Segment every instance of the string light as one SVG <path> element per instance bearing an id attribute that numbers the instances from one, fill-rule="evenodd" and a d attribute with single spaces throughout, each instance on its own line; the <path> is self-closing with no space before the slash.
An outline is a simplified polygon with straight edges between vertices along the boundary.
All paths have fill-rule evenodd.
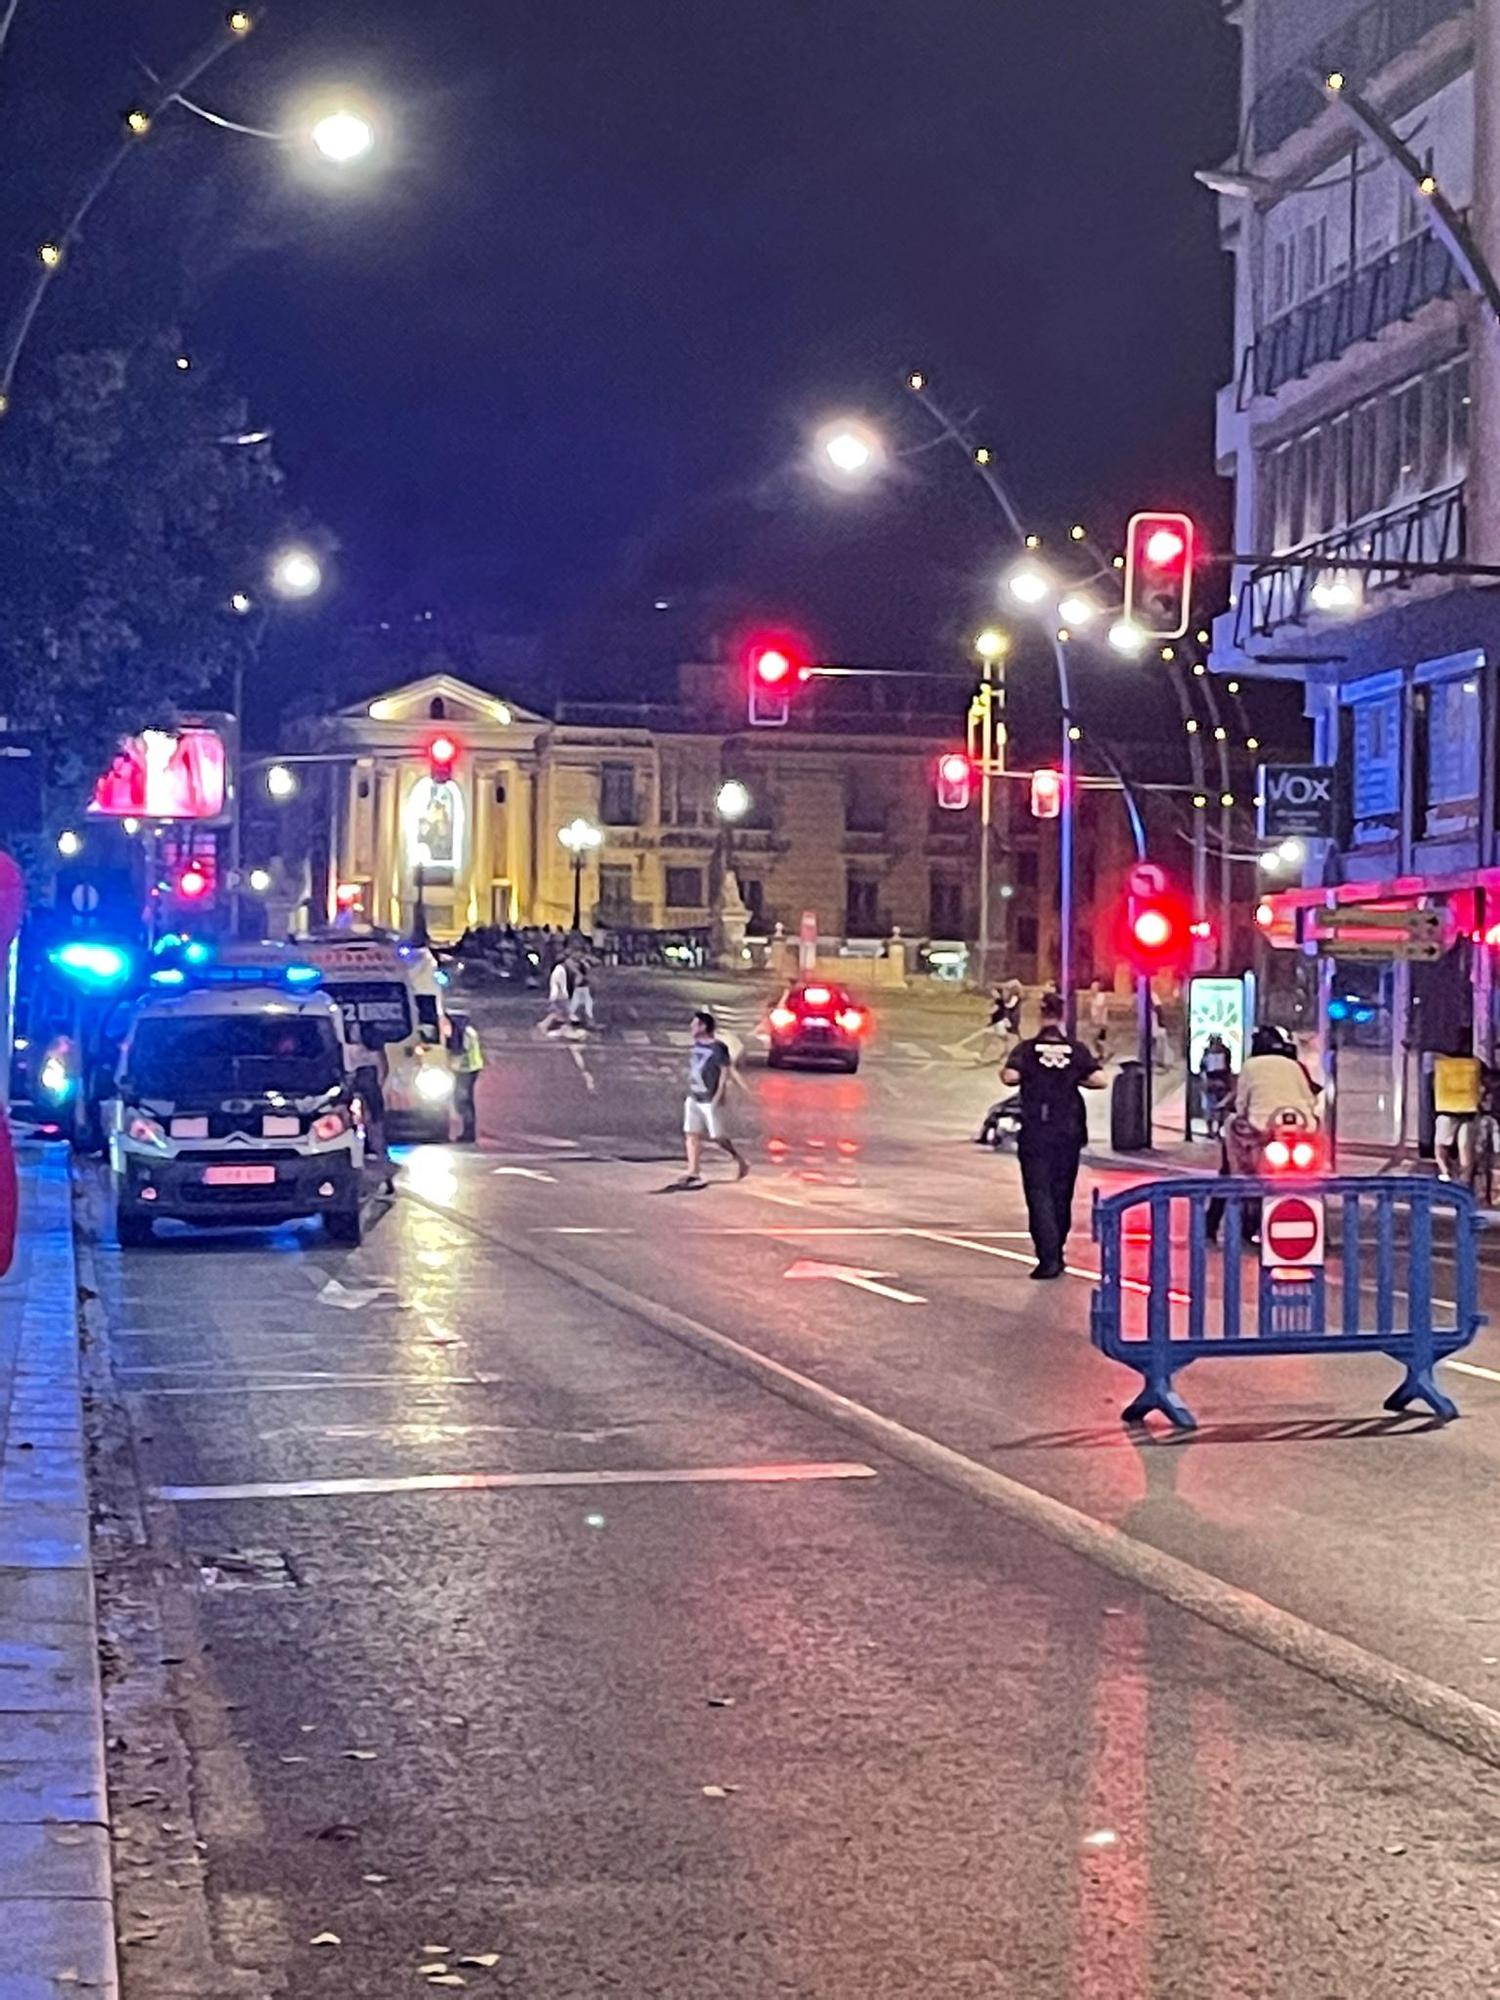
<path id="1" fill-rule="evenodd" d="M 991 452 L 987 446 L 978 446 L 973 453 L 974 461 L 979 467 L 987 466 L 991 460 Z"/>
<path id="2" fill-rule="evenodd" d="M 1246 738 L 1246 750 L 1253 752 L 1258 751 L 1260 747 L 1260 741 L 1256 736 L 1251 736 Z"/>
<path id="3" fill-rule="evenodd" d="M 1082 524 L 1075 523 L 1070 528 L 1070 537 L 1074 542 L 1079 542 L 1085 539 L 1086 531 Z"/>
<path id="4" fill-rule="evenodd" d="M 10 397 L 6 394 L 0 391 L 0 417 L 3 417 L 8 412 L 10 405 Z"/>
<path id="5" fill-rule="evenodd" d="M 1205 809 L 1208 803 L 1206 795 L 1200 793 L 1194 795 L 1192 802 L 1195 809 Z"/>
<path id="6" fill-rule="evenodd" d="M 1211 641 L 1211 633 L 1206 629 L 1201 629 L 1196 634 L 1197 642 L 1201 645 L 1208 645 Z"/>
<path id="7" fill-rule="evenodd" d="M 1117 570 L 1122 570 L 1125 566 L 1125 559 L 1123 554 L 1117 554 L 1112 559 L 1112 566 Z"/>
<path id="8" fill-rule="evenodd" d="M 249 594 L 243 591 L 235 591 L 229 599 L 229 608 L 238 615 L 244 615 L 250 612 L 253 607 L 253 601 Z"/>
<path id="9" fill-rule="evenodd" d="M 242 36 L 249 33 L 254 25 L 252 17 L 247 10 L 236 9 L 228 15 L 226 25 L 231 33 Z"/>
<path id="10" fill-rule="evenodd" d="M 1345 88 L 1346 79 L 1345 74 L 1336 70 L 1329 73 L 1325 79 L 1325 87 L 1331 94 L 1337 94 Z"/>
<path id="11" fill-rule="evenodd" d="M 912 392 L 917 393 L 922 391 L 926 385 L 926 377 L 919 371 L 912 371 L 907 378 L 907 385 Z"/>
<path id="12" fill-rule="evenodd" d="M 38 245 L 37 256 L 45 268 L 55 268 L 61 263 L 63 255 L 62 245 L 50 239 Z"/>
<path id="13" fill-rule="evenodd" d="M 1032 551 L 1039 549 L 1041 545 L 1041 536 L 1034 533 L 1026 534 L 1025 541 L 1026 549 Z"/>
<path id="14" fill-rule="evenodd" d="M 1199 724 L 1197 720 L 1189 718 L 1186 722 L 1185 727 L 1188 734 L 1197 734 L 1199 730 Z"/>
<path id="15" fill-rule="evenodd" d="M 1071 725 L 1068 732 L 1069 740 L 1076 742 L 1080 741 L 1083 733 L 1081 727 L 1077 725 Z"/>
<path id="16" fill-rule="evenodd" d="M 1227 730 L 1221 725 L 1215 727 L 1214 732 L 1214 737 L 1215 741 L 1222 742 L 1227 739 Z"/>
<path id="17" fill-rule="evenodd" d="M 1064 626 L 1058 628 L 1056 637 L 1060 643 L 1067 644 L 1070 640 L 1071 636 L 1071 632 L 1069 628 Z"/>
<path id="18" fill-rule="evenodd" d="M 178 355 L 175 359 L 175 366 L 178 371 L 183 372 L 189 371 L 192 365 L 190 357 L 186 355 Z"/>
<path id="19" fill-rule="evenodd" d="M 1431 198 L 1437 191 L 1437 183 L 1435 177 L 1429 174 L 1423 177 L 1418 184 L 1418 192 L 1425 197 Z"/>
<path id="20" fill-rule="evenodd" d="M 1222 807 L 1229 808 L 1233 807 L 1235 803 L 1234 795 L 1230 792 L 1221 793 L 1220 803 Z"/>
<path id="21" fill-rule="evenodd" d="M 1207 670 L 1205 664 L 1201 662 L 1194 663 L 1193 671 L 1194 677 L 1205 677 Z"/>
<path id="22" fill-rule="evenodd" d="M 125 124 L 130 133 L 139 138 L 150 132 L 152 122 L 149 113 L 138 107 L 134 107 L 126 115 Z"/>
<path id="23" fill-rule="evenodd" d="M 1230 680 L 1227 684 L 1227 692 L 1231 695 L 1237 695 L 1240 691 L 1240 683 L 1236 680 Z"/>
<path id="24" fill-rule="evenodd" d="M 1175 659 L 1175 649 L 1171 646 L 1165 646 L 1161 648 L 1160 656 L 1163 661 L 1170 663 Z"/>

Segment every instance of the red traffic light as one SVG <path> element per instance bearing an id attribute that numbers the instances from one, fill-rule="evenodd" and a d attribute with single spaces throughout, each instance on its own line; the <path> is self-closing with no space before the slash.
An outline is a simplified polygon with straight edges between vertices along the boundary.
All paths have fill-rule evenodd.
<path id="1" fill-rule="evenodd" d="M 176 892 L 181 898 L 191 901 L 200 900 L 208 894 L 211 884 L 207 869 L 197 864 L 190 864 L 181 870 L 176 880 Z"/>
<path id="2" fill-rule="evenodd" d="M 1193 943 L 1193 929 L 1185 902 L 1168 884 L 1164 872 L 1148 863 L 1133 870 L 1123 907 L 1119 949 L 1139 976 L 1149 977 L 1163 970 L 1183 968 L 1189 960 Z"/>
<path id="3" fill-rule="evenodd" d="M 1194 553 L 1196 533 L 1192 518 L 1182 513 L 1141 512 L 1132 516 L 1127 528 L 1124 622 L 1150 637 L 1173 640 L 1184 635 L 1190 624 Z"/>
<path id="4" fill-rule="evenodd" d="M 952 751 L 939 756 L 936 768 L 936 802 L 939 808 L 952 811 L 964 810 L 969 806 L 972 797 L 974 768 L 970 759 L 964 752 Z"/>
<path id="5" fill-rule="evenodd" d="M 1030 809 L 1033 817 L 1041 819 L 1058 818 L 1061 812 L 1063 793 L 1062 774 L 1056 769 L 1045 767 L 1037 770 L 1032 775 L 1030 791 Z"/>
<path id="6" fill-rule="evenodd" d="M 453 736 L 445 732 L 439 732 L 429 739 L 426 751 L 431 779 L 435 782 L 446 782 L 451 778 L 453 767 L 460 752 L 460 746 Z"/>
<path id="7" fill-rule="evenodd" d="M 790 634 L 761 632 L 746 643 L 744 655 L 747 673 L 748 720 L 755 727 L 785 726 L 789 720 L 792 693 L 798 682 L 806 676 L 805 649 Z"/>

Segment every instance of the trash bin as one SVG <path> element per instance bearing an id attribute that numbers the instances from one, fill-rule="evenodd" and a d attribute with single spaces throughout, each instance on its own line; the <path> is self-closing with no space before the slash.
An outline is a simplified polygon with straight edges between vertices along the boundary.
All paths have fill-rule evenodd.
<path id="1" fill-rule="evenodd" d="M 1147 1150 L 1150 1144 L 1146 1106 L 1146 1078 L 1143 1066 L 1138 1060 L 1130 1059 L 1121 1063 L 1111 1090 L 1110 1144 L 1114 1151 L 1126 1153 Z"/>

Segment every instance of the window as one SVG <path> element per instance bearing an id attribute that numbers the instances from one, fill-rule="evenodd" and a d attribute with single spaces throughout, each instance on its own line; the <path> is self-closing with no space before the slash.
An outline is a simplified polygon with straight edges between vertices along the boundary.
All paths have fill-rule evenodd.
<path id="1" fill-rule="evenodd" d="M 1480 685 L 1477 670 L 1464 676 L 1435 683 L 1428 690 L 1427 721 L 1427 803 L 1430 808 L 1477 804 L 1480 782 L 1481 734 Z M 1455 818 L 1452 812 L 1438 817 Z"/>
<path id="2" fill-rule="evenodd" d="M 852 782 L 845 795 L 844 822 L 846 831 L 865 833 L 884 833 L 887 825 L 886 802 L 865 792 Z"/>
<path id="3" fill-rule="evenodd" d="M 847 878 L 845 935 L 860 936 L 879 935 L 882 929 L 879 916 L 879 881 L 872 877 L 852 874 Z"/>
<path id="4" fill-rule="evenodd" d="M 1038 925 L 1035 916 L 1023 915 L 1016 918 L 1015 929 L 1015 942 L 1018 953 L 1027 958 L 1034 957 L 1038 949 Z"/>
<path id="5" fill-rule="evenodd" d="M 1015 857 L 1015 878 L 1018 885 L 1025 888 L 1035 888 L 1038 881 L 1038 853 L 1035 848 L 1019 850 Z"/>
<path id="6" fill-rule="evenodd" d="M 1266 310 L 1268 319 L 1274 320 L 1283 314 L 1292 302 L 1291 270 L 1292 266 L 1292 245 L 1290 239 L 1284 237 L 1273 244 L 1270 252 Z"/>
<path id="7" fill-rule="evenodd" d="M 634 764 L 605 762 L 601 767 L 600 810 L 604 824 L 611 826 L 632 826 L 638 823 L 636 796 L 636 773 Z"/>
<path id="8" fill-rule="evenodd" d="M 764 882 L 759 879 L 752 878 L 740 882 L 741 897 L 750 913 L 752 922 L 758 929 L 764 927 L 765 898 Z"/>
<path id="9" fill-rule="evenodd" d="M 704 906 L 703 873 L 699 867 L 667 867 L 665 874 L 666 902 L 670 907 L 680 909 L 688 908 L 697 909 Z"/>
<path id="10" fill-rule="evenodd" d="M 1353 812 L 1356 821 L 1391 818 L 1400 812 L 1400 767 L 1401 699 L 1399 691 L 1361 700 L 1353 705 L 1354 761 Z"/>
<path id="11" fill-rule="evenodd" d="M 1298 280 L 1298 299 L 1309 298 L 1324 289 L 1327 281 L 1328 255 L 1328 224 L 1326 216 L 1304 226 L 1300 233 L 1300 254 Z"/>
<path id="12" fill-rule="evenodd" d="M 933 937 L 958 939 L 965 935 L 963 879 L 955 875 L 933 872 L 929 884 L 929 932 Z"/>
<path id="13" fill-rule="evenodd" d="M 632 874 L 628 864 L 603 864 L 599 870 L 599 909 L 602 917 L 628 917 L 632 906 Z"/>

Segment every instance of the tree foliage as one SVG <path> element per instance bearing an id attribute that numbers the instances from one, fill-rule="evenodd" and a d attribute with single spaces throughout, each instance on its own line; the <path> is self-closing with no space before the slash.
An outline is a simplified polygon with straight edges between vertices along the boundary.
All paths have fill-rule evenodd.
<path id="1" fill-rule="evenodd" d="M 260 593 L 268 555 L 289 530 L 281 477 L 267 446 L 238 446 L 248 414 L 211 368 L 179 368 L 180 341 L 168 332 L 131 346 L 64 353 L 33 375 L 30 391 L 0 426 L 0 713 L 12 729 L 39 737 L 56 780 L 83 782 L 105 765 L 119 737 L 167 721 L 186 706 L 227 704 L 236 666 L 251 667 L 260 620 L 234 614 L 229 602 L 236 592 Z"/>

